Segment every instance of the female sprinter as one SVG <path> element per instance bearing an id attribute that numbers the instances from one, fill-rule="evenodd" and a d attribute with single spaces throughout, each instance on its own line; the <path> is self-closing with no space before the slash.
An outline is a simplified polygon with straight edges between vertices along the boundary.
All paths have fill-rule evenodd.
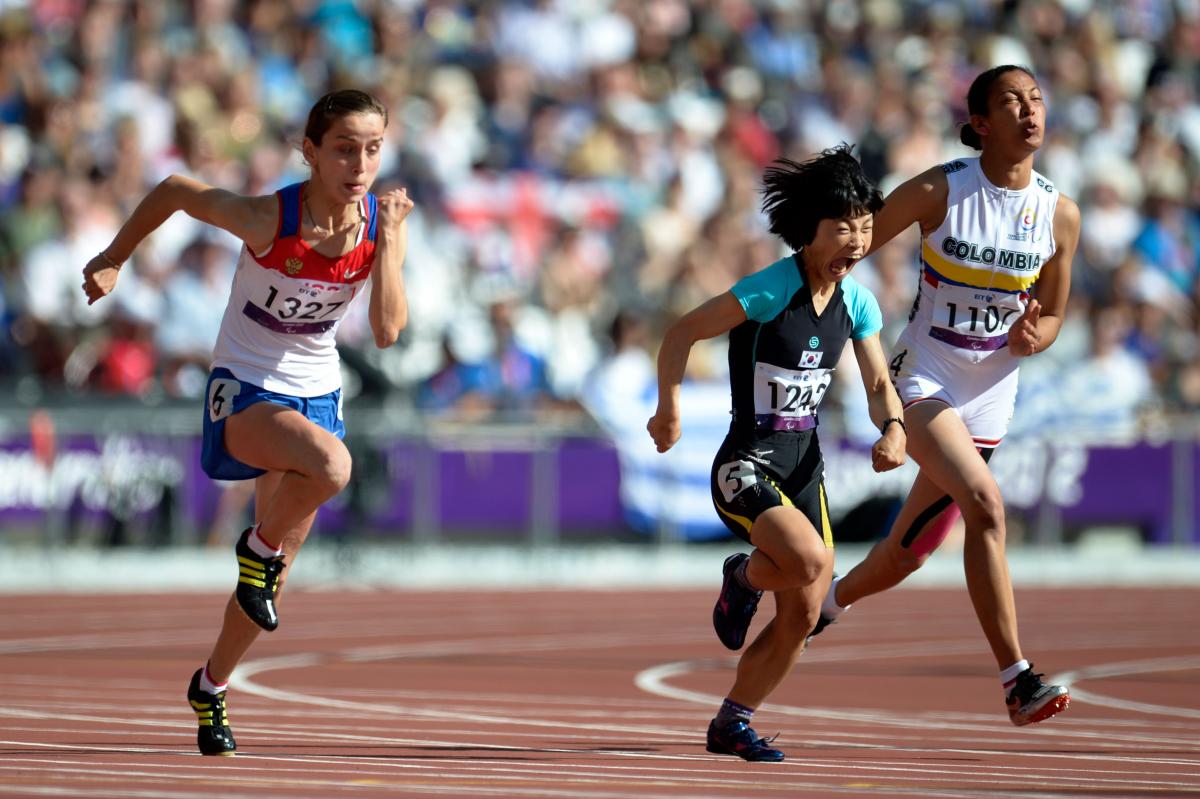
<path id="1" fill-rule="evenodd" d="M 921 470 L 891 531 L 860 564 L 834 583 L 824 602 L 818 632 L 855 601 L 895 586 L 919 566 L 944 538 L 959 508 L 965 521 L 964 570 L 972 604 L 998 664 L 1010 717 L 1017 726 L 1043 721 L 1068 707 L 1067 687 L 1043 684 L 1019 647 L 1014 597 L 1005 556 L 1005 520 L 1002 496 L 986 463 L 1012 420 L 1020 360 L 1048 348 L 1059 334 L 1068 297 L 1071 263 L 1079 237 L 1080 217 L 1076 204 L 1032 168 L 1034 156 L 1043 141 L 1046 114 L 1042 92 L 1031 71 L 1009 64 L 985 71 L 974 80 L 967 97 L 970 122 L 961 129 L 962 142 L 982 151 L 980 156 L 936 166 L 895 189 L 876 218 L 876 248 L 917 222 L 922 235 L 920 288 L 909 321 L 896 346 L 890 368 L 905 409 L 909 451 Z"/>
<path id="2" fill-rule="evenodd" d="M 728 332 L 733 422 L 714 462 L 710 487 L 718 514 L 734 533 L 756 547 L 751 555 L 736 554 L 725 560 L 723 586 L 713 616 L 720 640 L 730 649 L 740 649 L 763 590 L 775 593 L 776 615 L 742 656 L 733 687 L 707 730 L 708 752 L 733 754 L 752 761 L 780 761 L 785 756 L 749 727 L 752 714 L 793 667 L 816 620 L 832 568 L 832 537 L 827 511 L 816 411 L 847 340 L 851 338 L 868 396 L 871 416 L 882 432 L 872 451 L 875 471 L 894 469 L 904 462 L 905 434 L 900 401 L 889 380 L 879 336 L 881 317 L 876 298 L 848 275 L 870 247 L 873 215 L 883 201 L 845 145 L 800 164 L 785 160 L 766 171 L 763 207 L 773 232 L 796 252 L 739 281 L 728 293 L 715 297 L 682 317 L 667 330 L 658 358 L 659 401 L 647 428 L 660 453 L 669 449 L 681 435 L 679 391 L 690 349 L 696 341 Z"/>
<path id="3" fill-rule="evenodd" d="M 224 705 L 228 677 L 262 629 L 273 630 L 279 625 L 275 604 L 289 569 L 308 533 L 319 506 L 347 486 L 352 463 L 343 438 L 339 364 L 334 335 L 350 304 L 370 282 L 369 320 L 378 348 L 392 346 L 408 318 L 401 270 L 406 248 L 406 217 L 413 205 L 402 188 L 377 198 L 368 191 L 378 172 L 387 112 L 377 99 L 357 90 L 328 93 L 311 108 L 302 150 L 311 171 L 311 179 L 266 196 L 241 196 L 177 175 L 166 178 L 143 199 L 108 247 L 85 266 L 83 287 L 91 303 L 113 291 L 121 268 L 139 243 L 177 210 L 228 231 L 244 241 L 217 343 L 206 394 L 202 466 L 216 480 L 256 479 L 255 525 L 243 532 L 235 547 L 240 576 L 209 660 L 191 679 L 187 696 L 199 719 L 198 746 L 203 755 L 232 755 L 236 748 Z"/>

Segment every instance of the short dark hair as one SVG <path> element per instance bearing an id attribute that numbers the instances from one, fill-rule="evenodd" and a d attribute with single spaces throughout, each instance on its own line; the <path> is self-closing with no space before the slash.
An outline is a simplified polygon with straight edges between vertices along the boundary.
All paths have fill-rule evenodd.
<path id="1" fill-rule="evenodd" d="M 308 116 L 304 136 L 320 147 L 324 135 L 332 126 L 335 121 L 347 115 L 359 113 L 367 114 L 374 113 L 382 116 L 386 128 L 388 120 L 387 110 L 380 101 L 368 93 L 354 89 L 344 89 L 327 93 L 314 104 Z"/>
<path id="2" fill-rule="evenodd" d="M 967 99 L 968 114 L 986 116 L 988 112 L 988 101 L 992 84 L 1004 74 L 1013 71 L 1022 71 L 1036 81 L 1036 77 L 1029 67 L 1011 64 L 1007 64 L 992 68 L 981 73 L 974 79 L 968 90 Z M 977 150 L 982 150 L 982 139 L 968 121 L 960 125 L 960 141 L 967 146 Z"/>
<path id="3" fill-rule="evenodd" d="M 819 155 L 801 163 L 784 158 L 778 159 L 764 171 L 762 209 L 768 218 L 770 232 L 778 236 L 793 250 L 799 250 L 814 239 L 821 219 L 840 219 L 878 212 L 884 205 L 881 193 L 867 177 L 860 163 L 852 154 L 853 146 L 843 143 L 837 147 L 825 150 Z"/>

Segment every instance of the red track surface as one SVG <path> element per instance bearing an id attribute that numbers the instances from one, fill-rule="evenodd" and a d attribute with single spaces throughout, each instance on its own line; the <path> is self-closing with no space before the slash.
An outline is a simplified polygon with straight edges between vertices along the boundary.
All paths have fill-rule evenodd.
<path id="1" fill-rule="evenodd" d="M 717 643 L 709 626 L 712 592 L 289 592 L 279 632 L 261 637 L 229 697 L 230 716 L 240 747 L 236 758 L 202 758 L 194 752 L 194 718 L 183 696 L 190 674 L 205 657 L 225 602 L 219 595 L 0 597 L 0 796 L 127 797 L 177 799 L 225 797 L 721 797 L 1200 797 L 1200 590 L 1023 590 L 1018 592 L 1023 644 L 1040 672 L 1077 675 L 1069 711 L 1042 725 L 1019 729 L 1009 725 L 993 667 L 963 590 L 900 590 L 866 602 L 821 636 L 754 723 L 789 755 L 783 764 L 753 764 L 704 752 L 705 725 L 732 678 L 733 659 Z M 772 614 L 768 599 L 756 620 L 755 631 Z"/>

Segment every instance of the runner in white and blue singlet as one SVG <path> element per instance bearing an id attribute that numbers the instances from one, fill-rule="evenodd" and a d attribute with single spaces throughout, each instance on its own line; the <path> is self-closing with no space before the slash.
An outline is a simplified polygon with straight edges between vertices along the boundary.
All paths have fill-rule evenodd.
<path id="1" fill-rule="evenodd" d="M 333 338 L 350 304 L 370 285 L 369 320 L 378 347 L 391 347 L 408 318 L 401 270 L 406 248 L 406 217 L 413 205 L 402 188 L 377 198 L 368 192 L 379 170 L 387 112 L 377 99 L 358 90 L 341 90 L 322 97 L 310 110 L 302 150 L 312 178 L 268 196 L 241 196 L 180 176 L 169 176 L 143 199 L 109 246 L 85 266 L 83 287 L 91 304 L 114 290 L 121 266 L 140 242 L 177 210 L 233 233 L 244 242 L 218 339 L 205 402 L 202 466 L 212 478 L 255 479 L 255 525 L 243 532 L 234 548 L 240 575 L 209 660 L 193 676 L 186 695 L 198 719 L 197 746 L 203 755 L 233 755 L 236 747 L 225 710 L 225 690 L 230 674 L 261 631 L 277 628 L 276 603 L 291 564 L 307 536 L 318 508 L 346 486 L 352 465 L 343 442 L 339 361 Z"/>
<path id="2" fill-rule="evenodd" d="M 795 253 L 742 280 L 730 290 L 685 315 L 667 330 L 658 359 L 659 403 L 647 427 L 660 452 L 669 449 L 680 436 L 679 388 L 693 343 L 728 332 L 733 420 L 712 466 L 712 498 L 719 515 L 734 533 L 754 546 L 753 554 L 735 553 L 725 561 L 723 586 L 713 612 L 714 629 L 726 648 L 740 649 L 764 589 L 775 592 L 776 616 L 742 655 L 736 681 L 706 733 L 708 751 L 755 761 L 780 761 L 785 755 L 749 727 L 754 712 L 792 668 L 818 618 L 820 601 L 832 572 L 832 537 L 826 505 L 821 454 L 817 437 L 817 409 L 847 340 L 852 341 L 868 396 L 870 415 L 882 432 L 871 453 L 876 472 L 903 464 L 905 440 L 900 401 L 889 381 L 879 334 L 881 319 L 876 299 L 848 275 L 870 246 L 873 214 L 883 201 L 845 145 L 802 164 L 783 160 L 765 173 L 764 208 L 772 229 Z"/>
<path id="3" fill-rule="evenodd" d="M 968 91 L 970 122 L 961 129 L 962 142 L 982 151 L 978 158 L 963 158 L 933 168 L 895 189 L 877 217 L 876 249 L 916 222 L 922 234 L 919 292 L 908 324 L 895 348 L 890 368 L 905 408 L 909 452 L 921 469 L 891 532 L 862 562 L 830 586 L 814 635 L 856 601 L 894 586 L 919 567 L 944 538 L 960 510 L 965 523 L 964 568 L 974 610 L 995 656 L 1011 721 L 1019 726 L 1044 720 L 1064 710 L 1070 701 L 1066 686 L 1045 685 L 1022 654 L 1018 640 L 1016 611 L 1005 555 L 1004 501 L 986 462 L 1005 434 L 1013 413 L 1020 360 L 1052 345 L 1060 330 L 1070 287 L 1070 269 L 1081 223 L 1077 206 L 1032 168 L 1034 156 L 1043 140 L 1046 115 L 1041 89 L 1027 68 L 1005 65 L 979 74 Z"/>

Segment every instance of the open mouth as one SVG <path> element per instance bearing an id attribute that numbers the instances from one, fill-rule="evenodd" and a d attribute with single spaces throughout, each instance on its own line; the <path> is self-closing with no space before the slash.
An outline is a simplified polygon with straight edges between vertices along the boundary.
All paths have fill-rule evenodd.
<path id="1" fill-rule="evenodd" d="M 859 259 L 851 257 L 835 259 L 830 265 L 833 272 L 840 274 L 850 271 L 850 270 Z"/>

